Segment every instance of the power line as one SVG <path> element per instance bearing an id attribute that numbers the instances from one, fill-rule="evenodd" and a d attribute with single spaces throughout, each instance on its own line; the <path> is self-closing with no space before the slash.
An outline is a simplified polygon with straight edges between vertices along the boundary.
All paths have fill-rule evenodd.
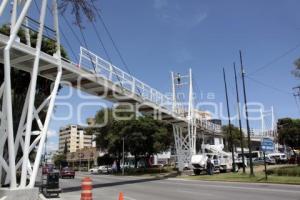
<path id="1" fill-rule="evenodd" d="M 73 49 L 63 31 L 61 32 L 64 39 L 74 58 L 76 59 L 76 62 L 78 62 L 78 59 Z M 34 3 L 37 10 L 40 16 L 40 8 L 36 1 L 37 0 L 34 0 Z M 47 9 L 52 16 L 53 16 L 52 10 L 50 8 L 48 4 L 47 5 Z M 45 29 L 48 35 L 50 35 L 48 31 L 48 28 Z"/>
<path id="2" fill-rule="evenodd" d="M 251 77 L 245 75 L 245 77 L 252 81 L 265 87 L 281 93 L 290 95 L 293 93 L 285 91 L 275 87 L 262 82 Z"/>
<path id="3" fill-rule="evenodd" d="M 130 71 L 128 66 L 126 62 L 125 61 L 124 57 L 122 56 L 121 52 L 117 46 L 116 43 L 113 38 L 112 35 L 109 30 L 104 20 L 99 11 L 96 7 L 93 1 L 91 1 L 92 4 L 96 13 L 100 20 L 109 38 L 113 45 L 113 46 L 117 53 L 120 58 L 121 61 L 128 73 L 132 76 L 131 71 Z M 103 48 L 106 55 L 109 60 L 110 64 L 111 62 L 112 64 L 111 59 L 106 49 L 98 31 L 94 23 L 92 23 L 93 25 L 94 30 Z M 138 87 L 137 89 L 139 94 L 142 95 L 142 93 Z M 118 75 L 116 75 L 121 85 L 122 87 L 122 83 L 120 80 Z"/>
<path id="4" fill-rule="evenodd" d="M 76 33 L 73 28 L 68 21 L 64 15 L 63 14 L 61 15 L 63 19 L 67 25 L 69 29 L 70 29 L 72 33 L 75 37 L 78 42 L 79 42 L 80 46 L 83 46 L 82 43 L 81 39 L 79 37 Z"/>
<path id="5" fill-rule="evenodd" d="M 109 55 L 107 49 L 106 49 L 99 33 L 96 27 L 94 22 L 92 22 L 92 25 L 98 39 L 102 47 L 107 58 L 110 63 L 112 63 L 111 57 Z"/>
<path id="6" fill-rule="evenodd" d="M 130 75 L 131 75 L 131 73 L 128 66 L 117 45 L 116 44 L 116 43 L 113 38 L 111 33 L 110 32 L 103 18 L 100 13 L 99 9 L 97 9 L 93 1 L 91 1 L 92 4 L 96 12 L 96 13 L 100 20 L 112 43 L 118 55 L 119 56 L 122 63 Z"/>
<path id="7" fill-rule="evenodd" d="M 266 68 L 270 67 L 273 64 L 277 62 L 286 56 L 294 51 L 300 47 L 300 43 L 297 44 L 297 45 L 284 52 L 284 53 L 277 57 L 276 57 L 269 62 L 253 71 L 254 72 L 249 73 L 248 76 L 250 76 L 263 70 Z"/>
<path id="8" fill-rule="evenodd" d="M 89 49 L 87 41 L 83 31 L 83 29 L 80 25 L 79 27 L 80 33 L 84 43 L 85 48 Z M 91 56 L 90 55 L 89 53 L 89 57 L 94 70 L 95 74 L 98 73 L 96 71 L 96 67 L 93 61 Z"/>

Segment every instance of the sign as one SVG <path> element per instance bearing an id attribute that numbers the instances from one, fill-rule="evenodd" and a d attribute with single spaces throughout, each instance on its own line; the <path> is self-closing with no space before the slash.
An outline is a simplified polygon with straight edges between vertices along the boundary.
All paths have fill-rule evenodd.
<path id="1" fill-rule="evenodd" d="M 261 142 L 261 149 L 263 152 L 270 151 L 274 151 L 274 144 L 272 139 L 268 138 L 263 138 Z"/>

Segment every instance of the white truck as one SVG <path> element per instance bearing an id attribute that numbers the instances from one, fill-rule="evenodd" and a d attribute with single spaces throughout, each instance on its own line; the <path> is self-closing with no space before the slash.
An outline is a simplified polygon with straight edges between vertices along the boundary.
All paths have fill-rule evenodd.
<path id="1" fill-rule="evenodd" d="M 213 165 L 213 170 L 214 172 L 218 172 L 220 171 L 220 167 L 219 162 L 218 155 L 211 153 L 206 153 L 204 154 L 193 155 L 191 159 L 191 163 L 193 167 L 194 174 L 196 175 L 200 175 L 202 171 L 206 171 L 207 167 L 207 161 L 210 156 L 212 167 Z"/>
<path id="2" fill-rule="evenodd" d="M 231 154 L 232 153 L 223 151 L 220 147 L 213 145 L 205 145 L 204 148 L 206 153 L 195 155 L 192 156 L 191 163 L 193 167 L 193 170 L 195 175 L 199 175 L 202 171 L 206 170 L 206 165 L 208 157 L 210 157 L 213 165 L 214 167 L 214 171 L 217 172 L 225 172 L 232 171 L 233 167 L 232 163 L 233 163 Z M 240 161 L 237 156 L 235 156 L 236 164 L 238 165 Z M 238 167 L 236 167 L 236 170 L 238 170 Z"/>

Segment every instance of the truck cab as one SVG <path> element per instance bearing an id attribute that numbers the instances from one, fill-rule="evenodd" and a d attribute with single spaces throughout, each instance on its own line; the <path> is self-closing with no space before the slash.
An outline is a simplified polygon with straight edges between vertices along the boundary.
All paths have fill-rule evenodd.
<path id="1" fill-rule="evenodd" d="M 201 173 L 202 172 L 207 170 L 207 161 L 210 156 L 211 162 L 212 164 L 215 172 L 219 172 L 220 170 L 220 161 L 217 154 L 210 153 L 206 153 L 206 154 L 193 155 L 192 158 L 191 163 L 193 167 L 194 174 L 196 175 L 200 175 Z"/>

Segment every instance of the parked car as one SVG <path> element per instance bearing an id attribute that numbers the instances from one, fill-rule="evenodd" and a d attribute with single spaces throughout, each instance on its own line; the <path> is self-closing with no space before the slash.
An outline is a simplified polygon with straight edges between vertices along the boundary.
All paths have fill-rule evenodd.
<path id="1" fill-rule="evenodd" d="M 275 159 L 277 165 L 278 164 L 284 164 L 288 163 L 288 161 L 287 156 L 283 153 L 272 153 L 267 155 L 269 156 L 267 157 Z"/>
<path id="2" fill-rule="evenodd" d="M 98 174 L 99 172 L 99 167 L 97 166 L 92 168 L 88 171 L 92 174 Z"/>
<path id="3" fill-rule="evenodd" d="M 264 163 L 264 158 L 262 157 L 258 157 L 260 158 L 254 158 L 253 160 L 253 164 L 256 165 L 263 165 Z M 276 164 L 276 163 L 275 159 L 267 157 L 266 158 L 266 162 L 268 165 L 272 165 Z"/>
<path id="4" fill-rule="evenodd" d="M 106 165 L 102 166 L 101 165 L 98 169 L 98 172 L 102 174 L 108 174 L 112 173 L 112 168 L 110 166 Z"/>
<path id="5" fill-rule="evenodd" d="M 60 177 L 63 178 L 67 177 L 70 178 L 74 179 L 75 177 L 75 171 L 73 169 L 69 168 L 63 168 L 60 172 Z"/>

